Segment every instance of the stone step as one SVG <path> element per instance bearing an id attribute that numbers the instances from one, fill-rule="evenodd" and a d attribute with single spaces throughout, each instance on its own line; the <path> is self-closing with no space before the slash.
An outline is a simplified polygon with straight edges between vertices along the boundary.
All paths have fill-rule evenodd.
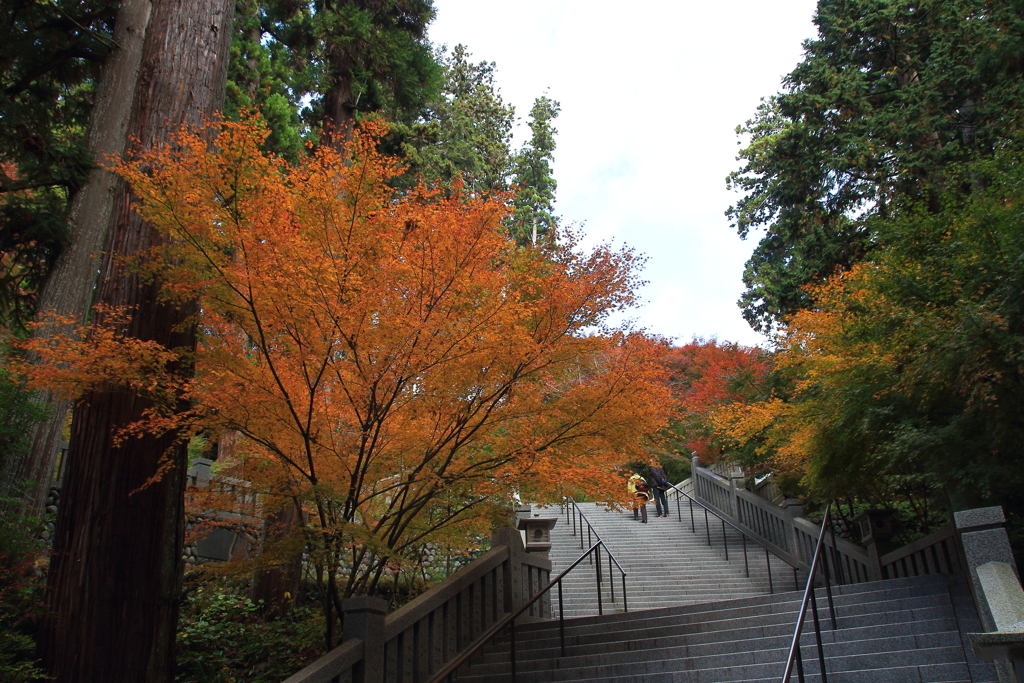
<path id="1" fill-rule="evenodd" d="M 657 674 L 673 674 L 671 680 L 692 683 L 714 683 L 723 681 L 781 677 L 788 648 L 763 651 L 739 651 L 713 655 L 675 656 L 672 650 L 642 653 L 645 657 L 639 661 L 624 661 L 624 657 L 612 658 L 592 658 L 587 662 L 551 660 L 517 663 L 517 680 L 526 683 L 553 683 L 557 681 L 590 681 L 612 679 L 626 680 L 639 676 L 646 680 Z M 886 676 L 875 681 L 920 681 L 920 667 L 929 667 L 935 676 L 931 681 L 969 679 L 970 673 L 959 646 L 926 648 L 885 652 L 872 651 L 870 640 L 865 646 L 867 652 L 827 657 L 826 665 L 830 680 L 845 680 L 838 675 L 849 673 L 854 681 L 853 672 L 862 672 L 868 682 L 867 672 Z M 480 681 L 495 682 L 509 680 L 509 666 L 507 662 L 500 665 L 474 667 L 458 678 L 465 683 Z M 805 673 L 815 673 L 818 669 L 816 647 L 801 646 Z"/>
<path id="2" fill-rule="evenodd" d="M 617 615 L 612 621 L 607 618 L 599 622 L 601 628 L 637 628 L 621 622 L 635 621 L 648 622 L 658 619 L 667 619 L 675 623 L 694 621 L 707 624 L 714 619 L 747 618 L 761 614 L 784 612 L 795 614 L 803 593 L 788 592 L 771 596 L 767 595 L 733 601 L 722 601 L 714 604 L 704 603 L 683 607 L 646 610 L 632 610 L 627 614 Z M 941 579 L 928 579 L 907 587 L 903 582 L 887 586 L 888 582 L 881 582 L 838 587 L 834 591 L 834 601 L 837 607 L 839 620 L 848 619 L 866 611 L 888 611 L 926 607 L 934 604 L 932 596 L 945 597 L 948 606 L 948 591 Z M 827 602 L 824 589 L 817 589 L 816 594 L 821 615 L 827 616 Z M 556 624 L 536 624 L 526 627 L 525 633 L 539 633 L 546 629 L 558 628 Z M 573 627 L 586 625 L 586 621 L 579 619 L 572 622 Z M 871 604 L 879 605 L 870 609 Z"/>
<path id="3" fill-rule="evenodd" d="M 695 633 L 638 632 L 618 635 L 618 640 L 609 639 L 566 637 L 566 657 L 587 655 L 595 648 L 603 653 L 683 647 L 693 648 L 693 652 L 700 652 L 701 647 L 720 649 L 732 647 L 739 643 L 752 644 L 756 642 L 776 648 L 788 648 L 792 639 L 792 624 L 778 625 L 757 625 L 723 631 L 714 631 Z M 957 640 L 955 620 L 939 618 L 920 622 L 909 629 L 907 623 L 871 625 L 848 629 L 835 633 L 828 631 L 823 632 L 823 642 L 838 647 L 849 642 L 866 641 L 876 638 L 895 639 L 916 637 L 949 646 L 955 645 Z M 529 657 L 544 658 L 561 658 L 559 643 L 556 639 L 542 647 L 531 648 Z M 480 661 L 500 661 L 507 658 L 507 645 L 482 653 Z M 813 632 L 802 634 L 801 644 L 809 647 L 815 644 Z"/>
<path id="4" fill-rule="evenodd" d="M 609 651 L 639 649 L 644 642 L 656 647 L 665 642 L 684 642 L 690 644 L 744 640 L 749 638 L 780 637 L 791 638 L 796 618 L 795 612 L 720 620 L 712 622 L 675 623 L 670 619 L 663 619 L 641 628 L 624 628 L 603 630 L 566 628 L 566 647 L 585 647 L 597 644 Z M 914 635 L 941 632 L 942 627 L 955 633 L 956 621 L 950 608 L 936 607 L 909 613 L 878 612 L 837 620 L 838 630 L 831 632 L 827 618 L 822 620 L 823 641 L 832 643 L 835 637 L 853 640 L 866 640 L 872 630 L 880 633 Z M 559 645 L 558 631 L 546 633 L 544 638 L 520 637 L 517 629 L 517 651 L 524 653 L 557 651 Z M 495 642 L 495 649 L 507 648 L 507 638 L 503 637 Z M 813 633 L 813 625 L 808 625 L 806 633 Z"/>
<path id="5" fill-rule="evenodd" d="M 740 535 L 728 528 L 724 540 L 713 518 L 710 525 L 711 547 L 702 514 L 682 520 L 652 516 L 646 525 L 633 522 L 631 513 L 582 504 L 584 513 L 625 571 L 629 612 L 622 612 L 621 578 L 602 555 L 602 602 L 607 614 L 597 618 L 596 566 L 584 563 L 562 581 L 566 657 L 561 656 L 558 621 L 522 625 L 516 628 L 517 680 L 532 683 L 579 681 L 721 683 L 776 682 L 781 677 L 803 591 L 793 591 L 793 569 L 777 558 L 764 559 L 763 550 L 748 543 L 745 562 Z M 939 576 L 833 587 L 838 630 L 832 631 L 824 589 L 816 590 L 829 681 L 853 683 L 995 682 L 994 670 L 963 649 L 964 611 L 970 608 L 966 588 Z M 459 681 L 509 681 L 508 640 L 503 635 L 474 659 L 472 667 L 459 673 Z M 552 531 L 552 576 L 581 556 L 580 541 L 563 515 Z M 801 643 L 806 681 L 820 681 L 812 620 L 808 617 Z M 615 582 L 616 603 L 609 603 L 609 575 Z M 801 571 L 796 579 L 800 589 L 807 576 Z M 552 606 L 557 615 L 557 593 L 552 593 Z"/>

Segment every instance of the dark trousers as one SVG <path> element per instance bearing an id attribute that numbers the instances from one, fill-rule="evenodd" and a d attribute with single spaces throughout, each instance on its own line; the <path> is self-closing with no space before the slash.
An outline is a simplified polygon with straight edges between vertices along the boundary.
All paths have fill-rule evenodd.
<path id="1" fill-rule="evenodd" d="M 667 516 L 669 513 L 669 509 L 665 490 L 664 490 L 655 487 L 651 489 L 656 507 L 656 514 L 660 517 L 663 513 Z"/>
<path id="2" fill-rule="evenodd" d="M 642 522 L 647 522 L 646 500 L 641 501 L 639 495 L 633 509 L 635 521 L 639 517 Z"/>

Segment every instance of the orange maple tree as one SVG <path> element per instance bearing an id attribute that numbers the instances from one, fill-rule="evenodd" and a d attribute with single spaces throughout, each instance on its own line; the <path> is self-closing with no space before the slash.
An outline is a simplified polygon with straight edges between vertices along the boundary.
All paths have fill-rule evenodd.
<path id="1" fill-rule="evenodd" d="M 185 393 L 195 408 L 187 414 L 156 408 L 138 429 L 176 428 L 239 435 L 230 463 L 234 473 L 266 493 L 300 506 L 307 515 L 307 553 L 329 605 L 353 593 L 372 592 L 386 570 L 410 561 L 425 544 L 442 542 L 507 509 L 519 493 L 550 501 L 567 489 L 599 499 L 614 499 L 624 486 L 616 469 L 665 423 L 671 404 L 660 343 L 644 334 L 607 326 L 608 314 L 633 305 L 638 258 L 628 250 L 582 250 L 568 231 L 556 246 L 520 248 L 502 231 L 511 197 L 439 192 L 423 185 L 398 194 L 388 184 L 401 170 L 399 163 L 376 150 L 383 124 L 367 124 L 344 155 L 325 148 L 294 165 L 260 151 L 266 128 L 252 120 L 219 124 L 213 144 L 202 132 L 182 132 L 175 145 L 118 168 L 141 199 L 140 213 L 173 240 L 137 267 L 164 283 L 164 296 L 199 301 L 196 376 L 184 387 L 163 383 L 160 365 L 179 350 L 141 348 L 127 339 L 120 354 L 110 333 L 95 332 L 85 346 L 71 338 L 43 340 L 35 350 L 53 361 L 35 374 L 39 383 L 117 382 L 116 373 L 97 371 L 122 361 L 134 369 L 124 374 L 134 391 Z"/>
<path id="2" fill-rule="evenodd" d="M 670 382 L 674 395 L 679 399 L 679 409 L 670 431 L 677 442 L 677 449 L 693 452 L 705 462 L 717 462 L 723 458 L 748 467 L 753 464 L 745 453 L 741 453 L 735 442 L 714 425 L 716 416 L 720 413 L 762 398 L 769 391 L 770 373 L 769 353 L 758 347 L 750 347 L 728 342 L 695 339 L 687 344 L 665 350 L 664 362 L 671 372 Z"/>

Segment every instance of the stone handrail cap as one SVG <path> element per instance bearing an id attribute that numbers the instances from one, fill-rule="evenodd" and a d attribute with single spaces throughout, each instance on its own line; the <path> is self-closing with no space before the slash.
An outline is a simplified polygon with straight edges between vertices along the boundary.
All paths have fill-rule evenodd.
<path id="1" fill-rule="evenodd" d="M 1020 633 L 994 632 L 996 633 L 972 633 L 967 635 L 973 652 L 978 658 L 987 661 L 1010 658 L 1024 651 L 1024 634 Z"/>
<path id="2" fill-rule="evenodd" d="M 388 602 L 380 598 L 368 596 L 359 596 L 346 599 L 342 602 L 342 608 L 345 613 L 364 612 L 380 614 L 387 614 Z"/>
<path id="3" fill-rule="evenodd" d="M 994 507 L 979 508 L 960 511 L 954 513 L 956 527 L 959 529 L 968 529 L 978 527 L 984 527 L 1001 524 L 1005 523 L 1005 517 L 1001 506 L 992 506 Z"/>
<path id="4" fill-rule="evenodd" d="M 533 517 L 531 518 L 523 518 L 519 519 L 517 528 L 520 530 L 526 530 L 531 525 L 535 525 L 541 522 L 548 523 L 549 528 L 553 528 L 560 518 L 547 518 Z"/>
<path id="5" fill-rule="evenodd" d="M 1024 628 L 1024 591 L 1012 566 L 1003 562 L 989 562 L 976 568 L 977 575 L 997 629 L 1001 632 L 1021 632 Z"/>

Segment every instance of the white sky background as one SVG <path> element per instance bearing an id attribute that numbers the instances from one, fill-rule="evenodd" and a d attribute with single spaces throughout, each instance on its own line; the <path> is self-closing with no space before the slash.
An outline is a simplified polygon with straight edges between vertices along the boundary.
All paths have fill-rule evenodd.
<path id="1" fill-rule="evenodd" d="M 474 61 L 495 61 L 502 98 L 515 106 L 520 122 L 517 145 L 529 135 L 525 123 L 534 99 L 545 92 L 561 103 L 554 170 L 558 185 L 556 210 L 565 222 L 582 223 L 590 241 L 629 245 L 650 258 L 642 275 L 649 283 L 640 293 L 646 303 L 631 315 L 642 328 L 684 343 L 696 336 L 753 345 L 765 340 L 747 326 L 735 302 L 741 294 L 743 265 L 757 242 L 740 240 L 723 213 L 738 197 L 725 189 L 725 175 L 738 168 L 736 126 L 752 117 L 761 98 L 779 91 L 782 77 L 801 60 L 803 40 L 814 36 L 814 0 L 734 0 L 730 2 L 609 2 L 605 0 L 518 0 L 510 4 L 481 0 L 434 0 L 438 15 L 429 33 L 434 44 L 466 44 Z"/>

